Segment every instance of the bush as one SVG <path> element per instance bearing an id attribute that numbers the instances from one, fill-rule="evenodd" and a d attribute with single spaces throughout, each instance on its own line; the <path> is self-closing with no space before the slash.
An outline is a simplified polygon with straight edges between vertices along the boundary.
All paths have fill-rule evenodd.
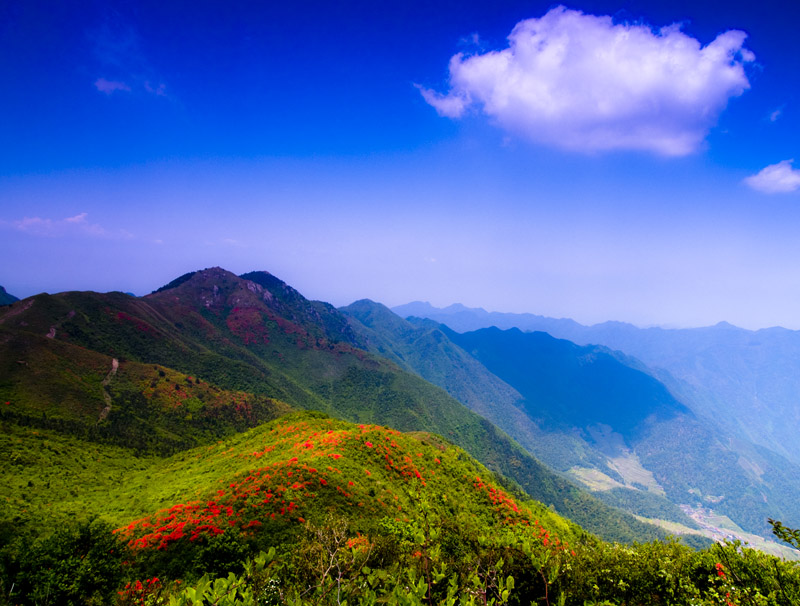
<path id="1" fill-rule="evenodd" d="M 30 547 L 18 545 L 12 550 L 11 561 L 6 564 L 11 581 L 5 590 L 10 592 L 10 601 L 16 604 L 57 605 L 62 606 L 107 604 L 112 601 L 114 593 L 123 580 L 123 562 L 127 556 L 127 547 L 112 534 L 113 526 L 97 520 L 62 527 L 47 538 L 38 540 Z"/>

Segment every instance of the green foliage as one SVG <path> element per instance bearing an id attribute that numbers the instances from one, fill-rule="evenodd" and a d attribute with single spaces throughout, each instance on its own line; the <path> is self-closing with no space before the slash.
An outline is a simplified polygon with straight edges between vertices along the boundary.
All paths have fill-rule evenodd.
<path id="1" fill-rule="evenodd" d="M 800 599 L 799 567 L 735 543 L 695 551 L 675 541 L 622 545 L 601 542 L 522 494 L 512 483 L 505 486 L 462 450 L 430 434 L 404 434 L 378 425 L 354 425 L 308 411 L 291 415 L 220 442 L 180 453 L 166 460 L 139 460 L 140 467 L 121 477 L 117 488 L 107 486 L 83 504 L 86 509 L 97 509 L 125 524 L 115 533 L 98 521 L 63 528 L 37 540 L 20 536 L 6 544 L 3 554 L 2 594 L 8 604 L 78 604 L 109 603 L 115 589 L 119 606 L 221 604 L 543 604 L 568 606 L 589 604 L 702 606 L 791 605 Z M 77 444 L 54 434 L 37 434 L 66 458 L 73 458 Z M 32 452 L 22 451 L 28 464 L 37 464 Z M 11 435 L 13 440 L 27 440 L 24 432 Z M 95 458 L 115 455 L 98 449 Z M 99 472 L 87 465 L 86 474 Z"/>
<path id="2" fill-rule="evenodd" d="M 122 563 L 128 556 L 127 547 L 113 536 L 111 525 L 98 521 L 90 521 L 79 524 L 62 526 L 51 535 L 37 540 L 31 545 L 18 541 L 4 551 L 3 567 L 6 584 L 2 588 L 9 601 L 14 604 L 59 605 L 97 605 L 108 604 L 125 576 Z"/>
<path id="3" fill-rule="evenodd" d="M 445 552 L 439 526 L 443 520 L 423 505 L 415 532 L 389 530 L 383 541 L 394 542 L 392 558 L 386 558 L 386 548 L 376 547 L 375 538 L 353 533 L 345 520 L 330 514 L 321 525 L 309 524 L 295 546 L 261 552 L 243 564 L 242 572 L 216 578 L 208 574 L 188 586 L 174 585 L 158 594 L 149 604 L 177 605 L 246 604 L 366 604 L 387 603 L 420 606 L 427 604 L 539 604 L 567 606 L 793 606 L 800 597 L 800 567 L 783 561 L 732 542 L 697 552 L 673 541 L 624 546 L 599 542 L 579 544 L 572 550 L 554 549 L 517 525 L 495 534 L 466 527 L 463 539 L 471 544 L 470 551 L 455 559 Z"/>
<path id="4" fill-rule="evenodd" d="M 800 530 L 786 527 L 779 521 L 768 519 L 768 523 L 772 526 L 773 534 L 782 541 L 787 543 L 796 549 L 800 549 Z"/>

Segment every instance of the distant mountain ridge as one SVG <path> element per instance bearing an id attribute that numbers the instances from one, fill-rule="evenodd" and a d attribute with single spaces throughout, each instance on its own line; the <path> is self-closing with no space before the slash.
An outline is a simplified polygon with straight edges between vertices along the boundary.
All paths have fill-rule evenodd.
<path id="1" fill-rule="evenodd" d="M 3 286 L 0 286 L 0 306 L 5 305 L 9 305 L 19 300 L 18 298 L 11 294 L 7 292 Z"/>
<path id="2" fill-rule="evenodd" d="M 694 412 L 709 419 L 742 438 L 786 457 L 800 465 L 800 440 L 795 439 L 800 429 L 800 332 L 778 327 L 751 331 L 722 322 L 710 327 L 686 329 L 640 328 L 621 322 L 609 322 L 588 326 L 569 320 L 547 318 L 530 314 L 501 313 L 455 306 L 439 309 L 417 302 L 392 309 L 404 317 L 409 310 L 415 315 L 441 322 L 459 333 L 494 326 L 501 328 L 518 328 L 524 331 L 542 331 L 580 345 L 597 344 L 621 351 L 640 360 L 655 371 Z"/>
<path id="3" fill-rule="evenodd" d="M 495 312 L 488 312 L 481 308 L 470 308 L 458 303 L 449 306 L 445 308 L 437 308 L 426 302 L 416 301 L 411 303 L 392 307 L 392 311 L 403 318 L 414 317 L 427 318 L 446 325 L 457 332 L 465 332 L 493 326 L 501 329 L 518 328 L 522 330 L 536 330 L 548 333 L 561 338 L 570 338 L 559 333 L 578 328 L 580 324 L 570 319 L 558 319 L 526 313 L 518 314 Z"/>

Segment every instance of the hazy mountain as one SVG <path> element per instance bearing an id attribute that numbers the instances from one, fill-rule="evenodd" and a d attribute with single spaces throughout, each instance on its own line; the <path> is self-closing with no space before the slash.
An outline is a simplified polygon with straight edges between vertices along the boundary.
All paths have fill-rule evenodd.
<path id="1" fill-rule="evenodd" d="M 481 308 L 469 308 L 460 304 L 454 304 L 444 308 L 435 308 L 427 302 L 418 301 L 390 308 L 393 312 L 404 318 L 413 317 L 427 318 L 446 325 L 453 330 L 460 332 L 465 332 L 493 326 L 503 329 L 516 328 L 523 330 L 537 330 L 556 335 L 570 330 L 581 325 L 570 319 L 557 319 L 531 314 L 515 314 L 495 312 L 488 312 Z"/>
<path id="2" fill-rule="evenodd" d="M 4 287 L 0 286 L 0 305 L 9 305 L 20 299 L 10 294 L 6 291 Z"/>
<path id="3" fill-rule="evenodd" d="M 642 429 L 645 422 L 671 419 L 679 415 L 692 414 L 685 406 L 677 401 L 657 379 L 620 361 L 611 351 L 601 347 L 581 347 L 569 341 L 556 339 L 544 332 L 524 333 L 518 329 L 502 330 L 495 327 L 461 334 L 448 330 L 449 337 L 483 364 L 493 373 L 514 387 L 522 394 L 528 414 L 554 428 L 590 427 L 596 425 L 609 425 L 626 440 L 634 438 Z"/>
<path id="4" fill-rule="evenodd" d="M 470 309 L 459 305 L 439 310 L 426 304 L 414 303 L 394 309 L 402 315 L 410 308 L 414 315 L 441 322 L 460 332 L 492 326 L 503 328 L 515 327 L 525 331 L 540 331 L 584 345 L 593 344 L 603 345 L 635 357 L 654 370 L 694 413 L 706 417 L 745 441 L 752 442 L 786 457 L 800 465 L 800 442 L 796 438 L 800 428 L 800 332 L 777 327 L 753 331 L 736 327 L 724 322 L 711 327 L 687 329 L 639 328 L 622 322 L 608 322 L 591 326 L 584 326 L 570 320 L 556 320 L 530 314 L 488 313 L 481 309 Z"/>
<path id="5" fill-rule="evenodd" d="M 401 318 L 381 304 L 366 300 L 361 300 L 339 310 L 351 319 L 352 326 L 370 351 L 392 359 L 402 367 L 445 389 L 448 393 L 473 410 L 490 419 L 499 411 L 505 412 L 509 406 L 514 406 L 521 402 L 522 396 L 512 387 L 493 374 L 483 365 L 457 345 L 442 331 L 440 325 L 432 322 L 413 324 Z"/>

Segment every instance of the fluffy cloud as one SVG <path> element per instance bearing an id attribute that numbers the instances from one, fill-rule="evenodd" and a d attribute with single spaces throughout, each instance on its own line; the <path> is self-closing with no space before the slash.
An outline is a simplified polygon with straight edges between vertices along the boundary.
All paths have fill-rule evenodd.
<path id="1" fill-rule="evenodd" d="M 459 119 L 471 105 L 477 105 L 502 128 L 541 143 L 587 152 L 617 149 L 647 150 L 672 157 L 696 152 L 731 97 L 740 95 L 750 86 L 743 66 L 755 56 L 743 46 L 746 34 L 737 30 L 726 31 L 705 47 L 674 25 L 655 31 L 645 25 L 614 24 L 611 17 L 588 15 L 562 7 L 554 8 L 540 18 L 520 21 L 510 33 L 508 49 L 472 55 L 458 54 L 449 60 L 450 92 L 442 94 L 420 87 L 423 98 L 443 116 Z"/>
<path id="2" fill-rule="evenodd" d="M 781 193 L 792 192 L 800 189 L 800 170 L 794 169 L 792 167 L 793 160 L 789 159 L 766 167 L 756 174 L 745 179 L 744 182 L 753 189 L 759 191 L 766 193 Z"/>
<path id="3" fill-rule="evenodd" d="M 27 217 L 14 221 L 2 223 L 22 232 L 37 236 L 53 237 L 75 235 L 114 239 L 129 239 L 133 237 L 130 233 L 124 230 L 113 232 L 107 230 L 99 224 L 88 222 L 88 213 L 81 213 L 72 217 L 61 219 L 55 219 L 36 217 Z"/>

